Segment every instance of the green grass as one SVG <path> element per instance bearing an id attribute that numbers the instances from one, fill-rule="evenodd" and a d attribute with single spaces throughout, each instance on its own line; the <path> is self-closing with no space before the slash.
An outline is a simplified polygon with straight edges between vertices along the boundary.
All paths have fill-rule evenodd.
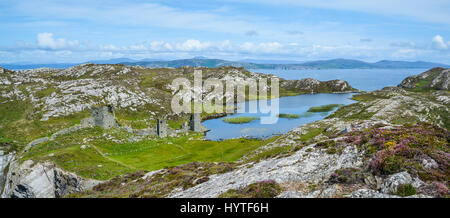
<path id="1" fill-rule="evenodd" d="M 329 105 L 324 105 L 316 107 L 310 107 L 308 111 L 306 112 L 327 112 L 331 111 L 337 107 L 341 106 L 339 105 L 341 104 L 327 104 Z"/>
<path id="2" fill-rule="evenodd" d="M 232 162 L 238 160 L 244 155 L 267 143 L 271 140 L 245 139 L 233 139 L 221 141 L 209 141 L 203 140 L 201 134 L 194 134 L 164 138 L 150 137 L 137 142 L 128 142 L 129 133 L 117 129 L 105 130 L 97 127 L 79 130 L 77 133 L 63 135 L 58 137 L 53 141 L 47 142 L 33 148 L 23 156 L 23 160 L 30 159 L 37 161 L 52 161 L 64 169 L 78 174 L 85 177 L 103 180 L 127 173 L 135 172 L 139 170 L 144 170 L 148 171 L 157 170 L 166 167 L 175 166 L 196 161 L 203 162 Z M 88 145 L 91 147 L 81 148 L 82 145 Z M 119 141 L 108 140 L 107 137 L 112 138 Z M 82 142 L 85 138 L 89 139 L 89 142 Z"/>
<path id="3" fill-rule="evenodd" d="M 232 117 L 228 118 L 223 118 L 222 120 L 227 123 L 235 124 L 239 124 L 248 123 L 253 121 L 259 119 L 258 117 Z"/>
<path id="4" fill-rule="evenodd" d="M 282 113 L 278 115 L 280 118 L 295 119 L 299 118 L 301 116 L 297 114 L 292 114 Z"/>

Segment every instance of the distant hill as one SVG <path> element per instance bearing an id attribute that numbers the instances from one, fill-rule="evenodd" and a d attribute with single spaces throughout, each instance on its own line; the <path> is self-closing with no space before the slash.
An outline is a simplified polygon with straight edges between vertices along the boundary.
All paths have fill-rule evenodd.
<path id="1" fill-rule="evenodd" d="M 218 59 L 201 59 L 196 58 L 192 59 L 186 59 L 167 61 L 149 61 L 127 62 L 122 62 L 122 64 L 135 66 L 138 65 L 148 67 L 173 67 L 175 68 L 185 66 L 191 66 L 214 67 L 226 66 L 243 67 L 249 69 L 356 69 L 361 68 L 365 69 L 370 68 L 421 68 L 446 67 L 450 67 L 450 65 L 428 62 L 419 61 L 415 62 L 399 61 L 391 61 L 385 60 L 374 63 L 370 63 L 362 61 L 349 59 L 337 59 L 312 61 L 301 63 L 277 63 L 264 63 L 268 61 L 261 61 L 260 63 L 236 61 L 229 61 Z"/>
<path id="2" fill-rule="evenodd" d="M 338 59 L 311 61 L 306 62 L 292 61 L 294 63 L 290 63 L 287 61 L 274 61 L 270 64 L 270 60 L 252 60 L 230 61 L 219 59 L 210 59 L 200 56 L 190 59 L 166 60 L 147 59 L 139 60 L 124 58 L 105 60 L 88 61 L 89 63 L 102 64 L 122 64 L 132 66 L 140 66 L 157 68 L 168 67 L 176 68 L 185 66 L 202 67 L 219 67 L 224 66 L 243 67 L 247 69 L 286 69 L 290 70 L 309 69 L 378 69 L 421 68 L 428 68 L 440 67 L 449 68 L 450 66 L 445 64 L 419 61 L 414 62 L 404 61 L 394 61 L 384 60 L 373 63 L 349 59 Z M 66 64 L 0 64 L 0 66 L 9 69 L 30 69 L 43 67 L 58 68 L 66 68 L 79 64 L 68 63 Z"/>

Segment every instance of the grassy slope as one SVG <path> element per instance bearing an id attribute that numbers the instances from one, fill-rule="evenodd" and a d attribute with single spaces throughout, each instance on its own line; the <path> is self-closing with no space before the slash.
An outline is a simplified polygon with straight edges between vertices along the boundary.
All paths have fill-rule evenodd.
<path id="1" fill-rule="evenodd" d="M 32 148 L 22 159 L 32 159 L 38 161 L 43 161 L 48 160 L 53 161 L 59 166 L 69 171 L 74 172 L 86 177 L 103 180 L 108 179 L 121 174 L 143 170 L 151 171 L 170 166 L 174 166 L 195 161 L 214 162 L 229 162 L 236 161 L 245 154 L 265 144 L 271 140 L 241 139 L 234 139 L 222 141 L 208 141 L 202 140 L 200 135 L 191 134 L 177 137 L 159 138 L 155 138 L 149 137 L 137 142 L 128 142 L 129 133 L 116 129 L 106 130 L 99 128 L 91 128 L 81 130 L 73 134 L 68 134 L 57 137 L 54 141 L 50 141 Z M 80 146 L 86 145 L 84 149 Z"/>

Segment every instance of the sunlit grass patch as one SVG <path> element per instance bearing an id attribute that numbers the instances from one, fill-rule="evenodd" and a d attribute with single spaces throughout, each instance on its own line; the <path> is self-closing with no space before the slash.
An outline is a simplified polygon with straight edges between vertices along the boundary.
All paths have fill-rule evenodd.
<path id="1" fill-rule="evenodd" d="M 202 134 L 191 133 L 187 135 L 179 135 L 175 137 L 160 138 L 151 136 L 137 141 L 129 140 L 132 136 L 131 134 L 119 129 L 112 129 L 106 130 L 98 127 L 79 130 L 74 133 L 59 136 L 53 140 L 44 143 L 34 147 L 24 154 L 23 160 L 31 159 L 38 162 L 52 161 L 60 167 L 68 171 L 73 172 L 85 177 L 103 180 L 108 179 L 126 173 L 135 172 L 139 170 L 151 171 L 160 169 L 166 167 L 175 166 L 196 161 L 203 162 L 231 162 L 236 161 L 245 155 L 263 145 L 267 144 L 271 140 L 247 139 L 232 139 L 221 141 L 211 141 L 203 140 Z"/>

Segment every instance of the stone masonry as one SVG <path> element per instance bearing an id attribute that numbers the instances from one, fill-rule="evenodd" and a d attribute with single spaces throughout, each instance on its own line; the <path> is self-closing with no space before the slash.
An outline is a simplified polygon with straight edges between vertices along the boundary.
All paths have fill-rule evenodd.
<path id="1" fill-rule="evenodd" d="M 115 118 L 115 115 L 114 110 L 112 106 L 108 105 L 109 106 L 94 107 L 90 108 L 92 109 L 91 114 L 94 124 L 94 125 L 99 126 L 106 129 L 109 129 L 113 127 L 118 127 L 118 124 Z"/>
<path id="2" fill-rule="evenodd" d="M 201 123 L 201 118 L 199 113 L 194 113 L 190 115 L 189 128 L 190 126 L 189 130 L 195 132 L 203 132 L 204 130 L 204 129 Z"/>

